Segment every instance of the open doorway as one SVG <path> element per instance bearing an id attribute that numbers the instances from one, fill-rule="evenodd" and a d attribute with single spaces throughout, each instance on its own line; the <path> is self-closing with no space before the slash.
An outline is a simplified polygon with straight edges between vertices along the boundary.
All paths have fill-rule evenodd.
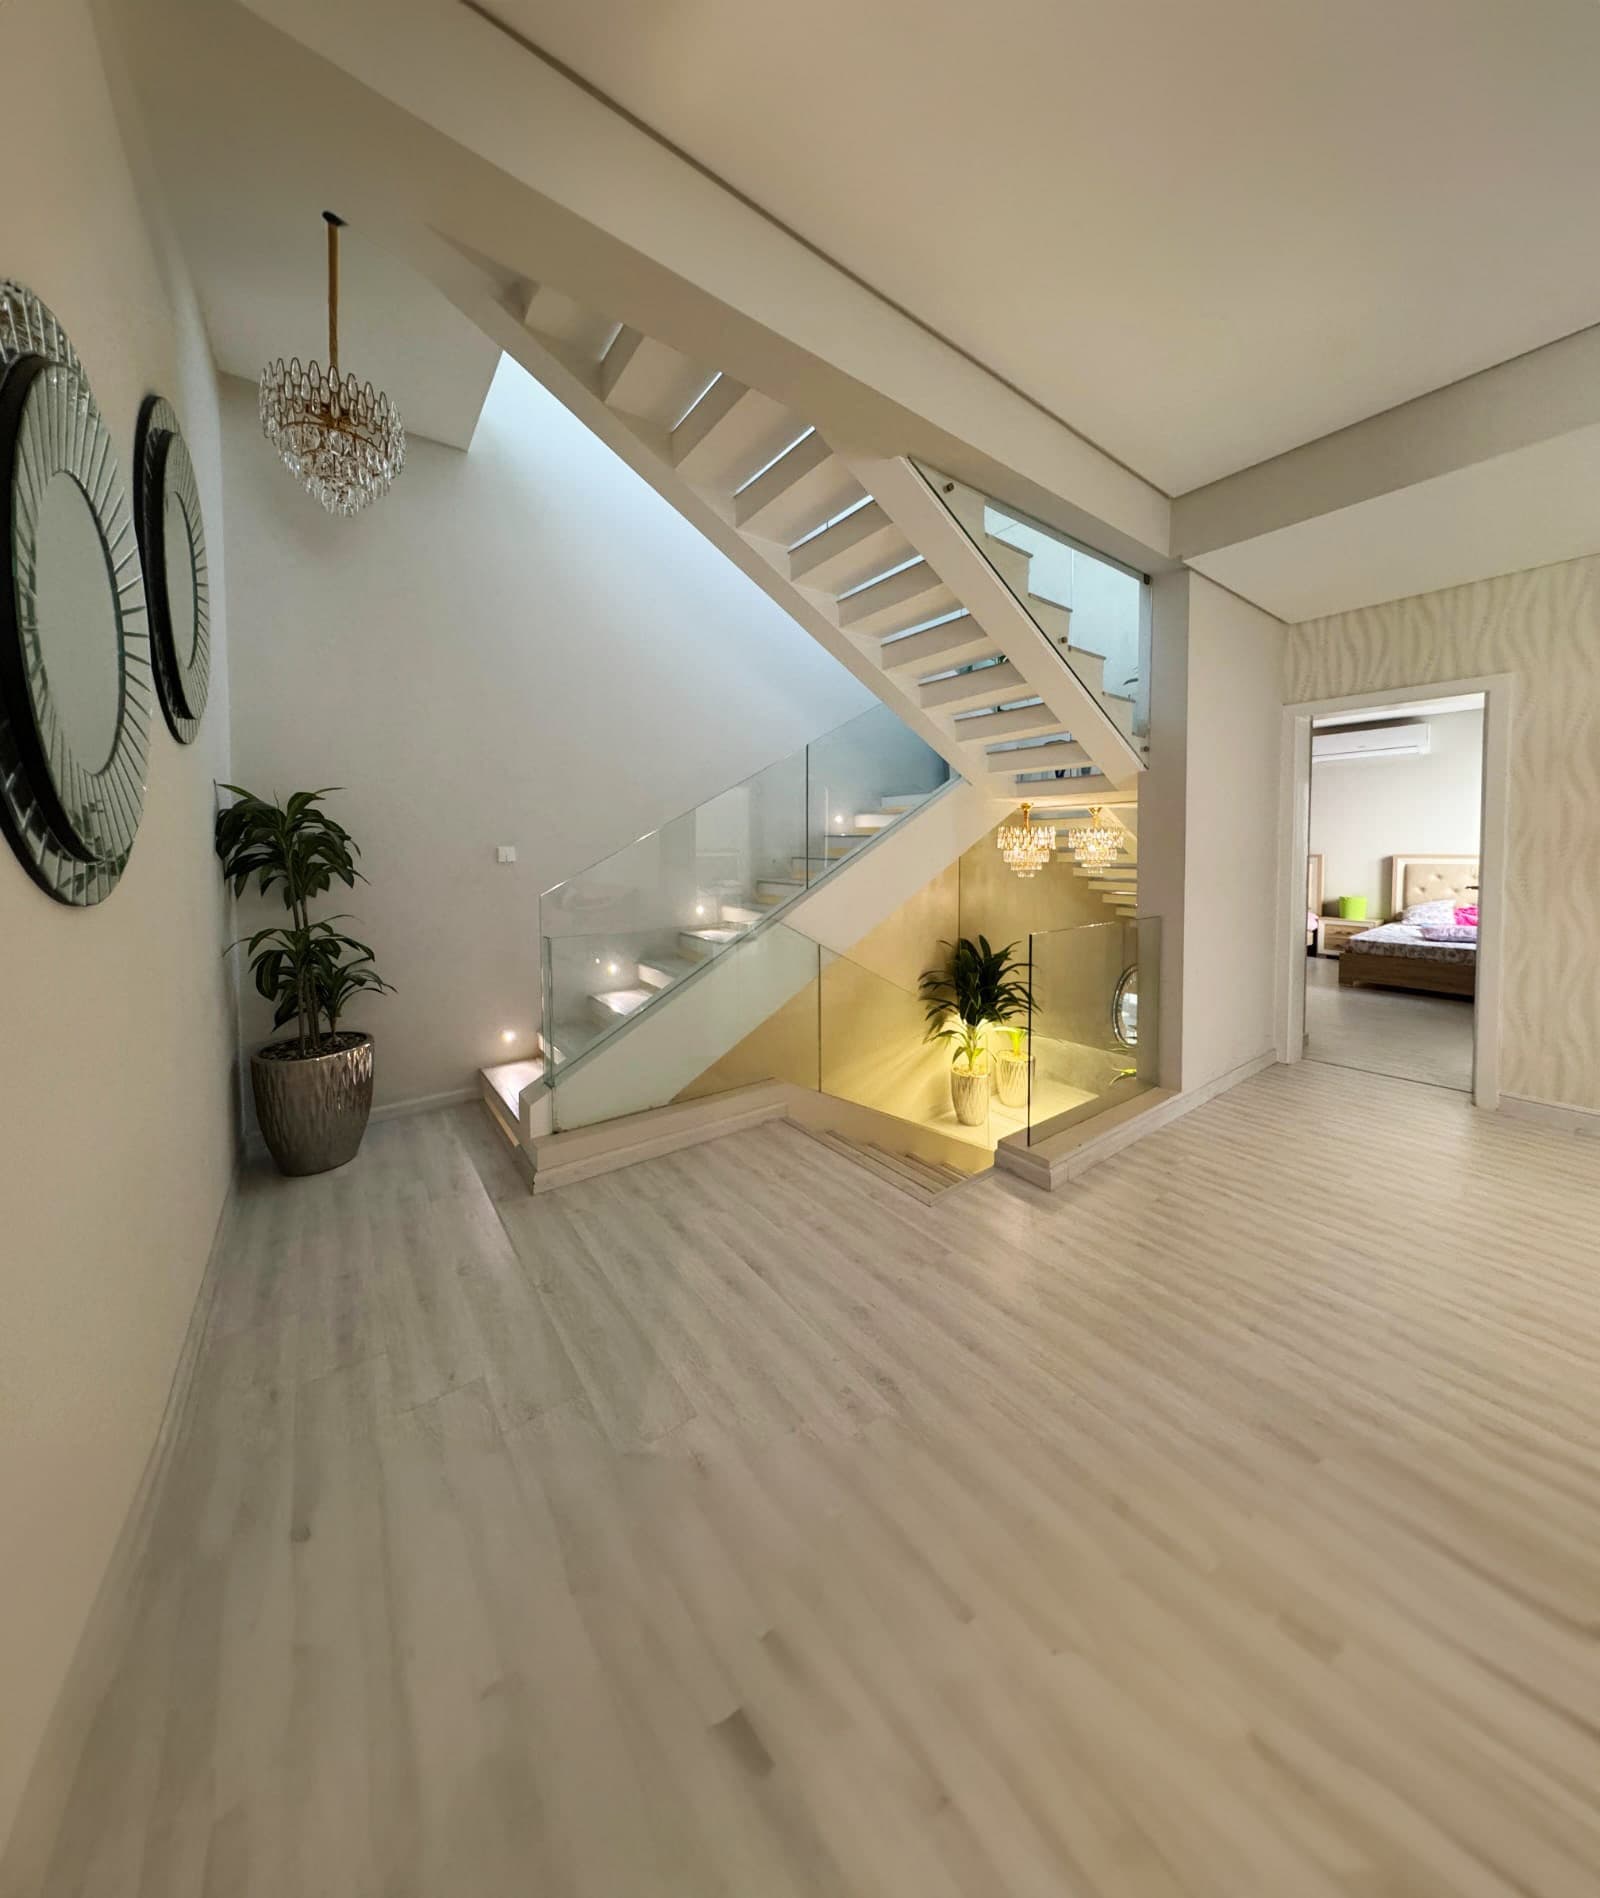
<path id="1" fill-rule="evenodd" d="M 1497 1105 L 1500 891 L 1503 883 L 1510 680 L 1455 681 L 1426 695 L 1393 691 L 1285 708 L 1286 901 L 1280 1054 L 1287 1061 L 1305 1059 L 1470 1093 L 1480 1105 Z"/>
<path id="2" fill-rule="evenodd" d="M 1353 712 L 1326 713 L 1311 720 L 1307 943 L 1305 963 L 1305 1059 L 1471 1092 L 1479 917 L 1485 695 L 1480 693 Z"/>

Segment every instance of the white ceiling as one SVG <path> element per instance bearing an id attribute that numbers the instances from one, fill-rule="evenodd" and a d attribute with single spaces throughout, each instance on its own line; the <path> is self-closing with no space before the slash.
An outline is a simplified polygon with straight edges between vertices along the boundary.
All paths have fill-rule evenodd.
<path id="1" fill-rule="evenodd" d="M 1581 0 L 1115 0 L 1003 0 L 982 10 L 957 0 L 815 0 L 801 12 L 735 0 L 488 0 L 494 12 L 780 219 L 1167 491 L 1179 493 L 1600 320 L 1600 246 L 1590 240 L 1600 157 L 1600 6 Z"/>
<path id="2" fill-rule="evenodd" d="M 240 8 L 207 0 L 123 0 L 138 16 L 136 88 L 164 200 L 189 265 L 219 368 L 253 382 L 272 358 L 327 359 L 326 242 L 322 210 L 349 211 L 330 196 L 315 137 L 294 121 L 307 55 Z M 463 448 L 468 445 L 501 352 L 404 261 L 355 223 L 341 234 L 340 367 L 390 394 L 409 433 Z"/>

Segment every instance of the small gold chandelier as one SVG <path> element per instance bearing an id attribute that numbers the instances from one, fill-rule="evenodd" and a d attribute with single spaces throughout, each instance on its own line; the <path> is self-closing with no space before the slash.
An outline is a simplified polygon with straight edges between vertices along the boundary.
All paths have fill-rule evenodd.
<path id="1" fill-rule="evenodd" d="M 1030 821 L 1031 803 L 1024 801 L 1016 819 L 1000 826 L 996 833 L 996 843 L 1003 860 L 1018 877 L 1026 879 L 1034 876 L 1051 861 L 1055 846 L 1055 826 L 1046 824 L 1035 825 Z"/>
<path id="2" fill-rule="evenodd" d="M 1092 807 L 1088 814 L 1088 823 L 1068 830 L 1066 841 L 1079 863 L 1090 868 L 1107 866 L 1118 856 L 1123 846 L 1123 833 L 1102 807 Z"/>
<path id="3" fill-rule="evenodd" d="M 350 516 L 386 493 L 403 466 L 406 436 L 397 411 L 388 397 L 350 375 L 340 376 L 338 345 L 338 231 L 344 221 L 332 212 L 322 213 L 327 226 L 329 366 L 326 370 L 314 360 L 303 368 L 298 358 L 268 364 L 260 378 L 260 417 L 264 433 L 287 466 L 329 513 Z"/>

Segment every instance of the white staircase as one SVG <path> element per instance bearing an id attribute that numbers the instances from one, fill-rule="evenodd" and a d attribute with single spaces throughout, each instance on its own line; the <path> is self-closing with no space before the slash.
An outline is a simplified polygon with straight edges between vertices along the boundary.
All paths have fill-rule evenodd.
<path id="1" fill-rule="evenodd" d="M 1026 556 L 998 543 L 982 552 L 909 461 L 861 458 L 829 442 L 786 406 L 660 341 L 587 310 L 553 286 L 534 286 L 513 294 L 515 324 L 501 338 L 521 362 L 725 551 L 969 780 L 1008 797 L 1021 777 L 1039 801 L 1133 803 L 1144 760 L 1131 731 L 1131 700 L 1096 688 L 1091 661 L 1066 663 L 1071 614 L 1050 602 L 1041 621 L 1004 580 L 992 553 L 1026 568 Z"/>

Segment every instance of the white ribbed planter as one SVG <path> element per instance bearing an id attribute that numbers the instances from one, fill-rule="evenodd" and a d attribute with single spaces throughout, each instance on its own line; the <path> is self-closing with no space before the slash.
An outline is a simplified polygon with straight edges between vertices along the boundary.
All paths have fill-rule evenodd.
<path id="1" fill-rule="evenodd" d="M 973 1073 L 963 1069 L 952 1068 L 951 1075 L 952 1102 L 957 1119 L 962 1125 L 975 1126 L 983 1124 L 988 1114 L 989 1076 L 987 1072 Z"/>
<path id="2" fill-rule="evenodd" d="M 1001 1104 L 1010 1107 L 1022 1107 L 1027 1104 L 1030 1074 L 1035 1060 L 1031 1055 L 1015 1055 L 1008 1053 L 999 1053 L 993 1057 L 996 1096 Z"/>

